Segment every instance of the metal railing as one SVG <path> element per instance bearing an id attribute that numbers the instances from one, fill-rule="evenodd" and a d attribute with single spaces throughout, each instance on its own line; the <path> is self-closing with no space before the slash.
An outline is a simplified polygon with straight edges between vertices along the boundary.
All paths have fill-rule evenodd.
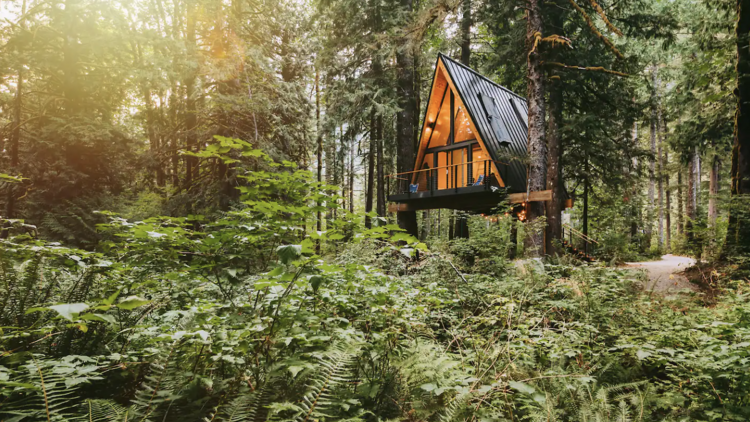
<path id="1" fill-rule="evenodd" d="M 489 160 L 482 160 L 465 163 L 455 164 L 395 174 L 387 176 L 390 183 L 396 183 L 395 194 L 401 194 L 456 189 L 472 186 L 483 186 L 489 190 L 491 186 L 499 186 L 495 166 L 500 172 L 500 178 L 507 177 L 507 164 L 496 162 Z"/>
<path id="2" fill-rule="evenodd" d="M 571 248 L 576 248 L 580 246 L 583 253 L 590 256 L 594 256 L 599 245 L 599 242 L 583 233 L 575 229 L 568 224 L 563 224 L 562 229 L 562 240 L 568 244 Z"/>

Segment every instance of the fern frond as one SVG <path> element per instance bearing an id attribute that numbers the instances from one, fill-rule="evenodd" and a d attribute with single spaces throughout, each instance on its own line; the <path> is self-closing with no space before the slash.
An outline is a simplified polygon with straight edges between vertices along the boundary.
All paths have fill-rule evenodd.
<path id="1" fill-rule="evenodd" d="M 309 378 L 309 385 L 308 390 L 298 405 L 303 411 L 296 416 L 295 420 L 299 422 L 306 422 L 315 417 L 319 418 L 328 416 L 324 412 L 328 410 L 336 396 L 331 392 L 339 386 L 351 384 L 352 380 L 349 376 L 353 370 L 352 364 L 361 350 L 361 345 L 357 344 L 351 345 L 336 344 L 320 357 L 319 363 L 322 369 Z"/>
<path id="2" fill-rule="evenodd" d="M 85 421 L 90 422 L 123 422 L 128 421 L 128 417 L 130 409 L 122 406 L 110 400 L 87 400 L 85 405 L 87 414 Z"/>

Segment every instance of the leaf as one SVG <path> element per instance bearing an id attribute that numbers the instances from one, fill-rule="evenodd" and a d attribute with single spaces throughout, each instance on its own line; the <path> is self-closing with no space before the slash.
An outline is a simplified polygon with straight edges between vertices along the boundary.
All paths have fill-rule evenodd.
<path id="1" fill-rule="evenodd" d="M 425 391 L 430 392 L 436 389 L 437 389 L 437 385 L 436 385 L 432 383 L 428 383 L 420 386 L 421 389 Z"/>
<path id="2" fill-rule="evenodd" d="M 59 315 L 68 320 L 72 322 L 75 314 L 76 315 L 80 313 L 89 308 L 89 305 L 82 303 L 74 303 L 72 304 L 65 304 L 55 305 L 48 307 L 48 309 L 56 311 Z"/>
<path id="3" fill-rule="evenodd" d="M 509 384 L 510 387 L 519 392 L 531 395 L 535 392 L 535 389 L 531 386 L 525 383 L 521 382 L 514 381 L 510 381 Z"/>
<path id="4" fill-rule="evenodd" d="M 118 308 L 126 310 L 131 310 L 149 303 L 152 301 L 141 298 L 137 296 L 131 296 L 126 298 L 116 305 Z"/>
<path id="5" fill-rule="evenodd" d="M 314 275 L 309 278 L 309 281 L 314 293 L 317 293 L 320 286 L 323 282 L 324 281 L 323 277 L 322 277 L 318 275 Z"/>
<path id="6" fill-rule="evenodd" d="M 315 252 L 314 248 L 314 244 L 311 239 L 307 238 L 302 241 L 301 245 L 302 249 L 301 252 L 304 254 L 314 254 Z"/>
<path id="7" fill-rule="evenodd" d="M 121 290 L 117 290 L 117 291 L 108 297 L 103 303 L 106 305 L 112 305 L 116 299 L 119 295 Z"/>
<path id="8" fill-rule="evenodd" d="M 277 253 L 281 262 L 286 265 L 301 257 L 302 247 L 301 245 L 282 245 L 277 248 Z"/>
<path id="9" fill-rule="evenodd" d="M 652 353 L 641 349 L 636 352 L 636 356 L 637 356 L 639 360 L 643 360 L 647 358 L 652 355 Z"/>
<path id="10" fill-rule="evenodd" d="M 86 320 L 96 321 L 109 323 L 114 324 L 116 323 L 114 316 L 105 314 L 96 314 L 90 313 L 82 316 L 81 319 Z"/>

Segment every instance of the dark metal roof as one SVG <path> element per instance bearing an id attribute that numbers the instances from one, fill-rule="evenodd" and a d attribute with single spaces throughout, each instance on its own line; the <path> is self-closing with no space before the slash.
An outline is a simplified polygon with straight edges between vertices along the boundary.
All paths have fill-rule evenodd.
<path id="1" fill-rule="evenodd" d="M 525 192 L 527 184 L 527 134 L 528 126 L 527 119 L 528 111 L 526 99 L 495 83 L 473 70 L 451 59 L 443 54 L 439 54 L 457 90 L 459 95 L 493 160 L 508 163 L 507 179 L 503 181 L 510 192 Z"/>

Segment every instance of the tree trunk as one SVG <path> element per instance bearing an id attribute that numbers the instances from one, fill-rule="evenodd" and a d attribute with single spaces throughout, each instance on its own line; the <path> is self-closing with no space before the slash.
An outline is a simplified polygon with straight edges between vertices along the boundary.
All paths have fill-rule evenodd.
<path id="1" fill-rule="evenodd" d="M 24 65 L 19 65 L 17 69 L 17 77 L 16 90 L 13 108 L 13 118 L 11 131 L 8 145 L 9 157 L 9 173 L 13 176 L 19 176 L 19 153 L 23 103 L 24 75 Z M 6 190 L 6 201 L 5 218 L 13 220 L 16 216 L 16 183 L 12 183 L 8 182 Z M 0 238 L 4 239 L 8 237 L 10 233 L 10 223 L 4 225 L 0 231 Z M 21 10 L 23 16 L 26 12 L 26 0 L 23 0 Z M 26 28 L 25 20 L 21 20 L 21 24 L 22 30 Z"/>
<path id="2" fill-rule="evenodd" d="M 687 237 L 687 242 L 688 246 L 691 250 L 695 251 L 696 242 L 694 230 L 694 226 L 697 215 L 697 172 L 697 147 L 690 154 L 688 171 L 687 190 L 686 213 L 686 225 L 685 229 Z"/>
<path id="3" fill-rule="evenodd" d="M 710 170 L 709 183 L 708 218 L 708 236 L 707 251 L 709 255 L 713 255 L 715 253 L 717 229 L 716 228 L 716 223 L 718 215 L 718 207 L 717 207 L 719 188 L 719 181 L 720 163 L 718 155 L 713 154 Z"/>
<path id="4" fill-rule="evenodd" d="M 416 114 L 416 99 L 414 83 L 414 63 L 412 47 L 406 42 L 406 45 L 399 49 L 396 54 L 399 103 L 401 110 L 397 116 L 397 146 L 398 150 L 397 161 L 397 172 L 402 173 L 411 171 L 414 164 L 414 122 Z M 399 211 L 397 215 L 397 220 L 400 227 L 413 236 L 418 236 L 418 225 L 415 211 Z M 401 0 L 402 9 L 410 18 L 413 11 L 413 0 Z M 400 180 L 400 191 L 404 192 L 408 190 L 409 180 Z"/>
<path id="5" fill-rule="evenodd" d="M 667 253 L 671 250 L 671 200 L 669 174 L 668 170 L 669 164 L 669 157 L 668 146 L 665 141 L 668 130 L 666 121 L 664 120 L 663 109 L 661 103 L 661 97 L 657 94 L 658 101 L 657 103 L 658 119 L 659 147 L 660 151 L 659 155 L 660 161 L 660 194 L 665 200 L 665 204 L 660 213 L 660 218 L 663 217 L 665 226 L 663 230 L 664 236 L 664 246 Z"/>
<path id="6" fill-rule="evenodd" d="M 365 213 L 368 214 L 372 211 L 373 205 L 375 161 L 375 156 L 377 140 L 376 136 L 377 130 L 377 118 L 374 108 L 371 112 L 371 119 L 370 136 L 368 154 L 367 181 L 365 207 Z M 366 215 L 365 220 L 365 227 L 369 229 L 372 225 L 370 216 Z"/>
<path id="7" fill-rule="evenodd" d="M 471 29 L 473 24 L 472 17 L 472 0 L 463 0 L 461 26 L 461 38 L 460 42 L 461 50 L 461 63 L 470 67 L 471 53 Z"/>
<path id="8" fill-rule="evenodd" d="M 668 172 L 664 171 L 665 197 L 665 244 L 666 252 L 669 253 L 671 249 L 671 202 L 670 181 Z M 669 160 L 668 151 L 665 147 L 664 154 L 664 158 L 665 166 L 669 166 Z"/>
<path id="9" fill-rule="evenodd" d="M 637 183 L 633 183 L 631 189 L 629 190 L 630 210 L 629 214 L 631 219 L 630 224 L 630 238 L 631 244 L 637 237 L 639 225 L 640 209 L 636 200 L 635 200 L 638 193 L 638 188 Z M 634 149 L 638 148 L 638 123 L 637 121 L 633 123 L 632 138 L 632 144 Z M 634 172 L 638 173 L 639 169 L 638 160 L 634 156 L 630 165 L 631 165 Z"/>
<path id="10" fill-rule="evenodd" d="M 731 171 L 732 177 L 732 186 L 731 193 L 733 204 L 727 236 L 727 249 L 736 254 L 745 254 L 750 253 L 750 216 L 747 210 L 747 203 L 745 199 L 750 192 L 750 35 L 750 0 L 737 0 L 736 40 L 737 56 L 737 87 L 735 91 L 737 101 Z"/>
<path id="11" fill-rule="evenodd" d="M 718 209 L 717 205 L 719 189 L 719 184 L 720 162 L 718 155 L 714 154 L 712 160 L 712 164 L 710 170 L 709 191 L 708 214 L 708 227 L 713 230 L 715 226 L 718 215 Z M 713 238 L 713 234 L 710 234 Z"/>
<path id="12" fill-rule="evenodd" d="M 547 134 L 547 146 L 548 150 L 547 161 L 547 168 L 546 189 L 552 190 L 552 199 L 546 203 L 547 224 L 545 240 L 546 246 L 546 254 L 550 256 L 563 253 L 556 246 L 562 238 L 562 223 L 561 218 L 563 193 L 562 189 L 561 174 L 562 143 L 561 134 L 563 103 L 563 94 L 560 80 L 551 82 L 549 98 L 549 110 Z"/>
<path id="13" fill-rule="evenodd" d="M 152 98 L 152 92 L 148 87 L 144 87 L 143 92 L 144 101 L 146 109 L 145 115 L 146 119 L 145 123 L 147 136 L 149 140 L 149 147 L 152 157 L 155 161 L 154 175 L 155 177 L 157 186 L 164 186 L 164 174 L 161 163 L 161 157 L 158 139 L 155 126 L 155 113 Z"/>
<path id="14" fill-rule="evenodd" d="M 323 138 L 321 120 L 320 91 L 320 74 L 316 65 L 315 82 L 315 96 L 316 118 L 316 154 L 317 170 L 316 179 L 318 184 L 322 186 L 323 180 Z M 318 208 L 316 215 L 316 229 L 318 232 L 322 232 L 322 201 L 318 200 L 316 204 Z M 316 243 L 316 253 L 320 253 L 321 248 L 320 239 Z"/>
<path id="15" fill-rule="evenodd" d="M 351 145 L 349 156 L 349 211 L 353 213 L 354 211 L 354 180 L 355 176 L 354 167 L 355 156 L 354 151 L 354 145 Z"/>
<path id="16" fill-rule="evenodd" d="M 190 71 L 185 81 L 186 93 L 186 103 L 185 118 L 186 138 L 185 147 L 188 152 L 194 152 L 197 145 L 197 137 L 196 128 L 197 124 L 196 105 L 196 72 Z M 187 0 L 186 39 L 186 43 L 188 48 L 189 54 L 193 55 L 196 44 L 196 7 L 195 0 Z M 185 189 L 190 189 L 197 170 L 197 157 L 186 156 L 185 163 Z"/>
<path id="17" fill-rule="evenodd" d="M 589 169 L 589 164 L 588 157 L 586 157 L 585 168 L 584 190 L 582 220 L 582 232 L 586 239 L 588 238 L 589 230 L 589 198 L 590 184 L 588 171 Z M 588 254 L 589 253 L 588 242 L 584 239 L 583 244 L 584 252 Z"/>
<path id="18" fill-rule="evenodd" d="M 681 237 L 684 233 L 684 204 L 683 181 L 682 175 L 683 171 L 681 167 L 677 173 L 677 198 L 678 202 L 677 207 L 677 232 Z"/>
<path id="19" fill-rule="evenodd" d="M 335 155 L 336 151 L 335 147 L 336 141 L 336 134 L 334 130 L 334 134 L 329 134 L 327 145 L 324 146 L 325 150 L 325 154 L 324 158 L 326 171 L 325 176 L 326 183 L 329 185 L 334 185 L 336 180 L 335 181 L 336 168 Z M 333 219 L 334 211 L 336 205 L 334 201 L 333 203 L 326 203 L 326 229 L 330 228 Z"/>
<path id="20" fill-rule="evenodd" d="M 377 212 L 379 217 L 386 217 L 386 203 L 385 190 L 386 184 L 385 184 L 383 148 L 383 126 L 382 115 L 377 115 L 377 134 L 376 138 L 377 154 Z"/>
<path id="21" fill-rule="evenodd" d="M 545 105 L 544 100 L 545 92 L 543 71 L 537 38 L 543 34 L 543 25 L 541 13 L 541 0 L 527 0 L 526 17 L 527 21 L 526 32 L 527 66 L 528 123 L 528 139 L 527 143 L 529 162 L 527 191 L 531 192 L 545 190 L 545 158 L 546 154 L 545 139 L 546 130 L 545 123 Z M 540 202 L 529 202 L 527 208 L 528 229 L 525 244 L 526 253 L 532 256 L 540 256 L 543 248 L 543 230 L 533 225 L 544 213 L 544 205 Z"/>
<path id="22" fill-rule="evenodd" d="M 177 83 L 173 81 L 171 88 L 169 103 L 169 114 L 172 131 L 170 138 L 170 152 L 171 164 L 172 184 L 174 188 L 180 186 L 179 152 L 180 148 L 180 140 L 178 128 L 179 127 L 178 116 L 178 88 Z"/>
<path id="23" fill-rule="evenodd" d="M 657 173 L 656 172 L 658 192 L 657 194 L 658 202 L 658 250 L 663 252 L 664 246 L 664 192 L 663 173 L 664 171 L 663 148 L 661 136 L 661 131 L 660 122 L 657 116 L 656 127 L 657 125 L 657 134 L 659 135 L 657 156 L 658 160 Z"/>

